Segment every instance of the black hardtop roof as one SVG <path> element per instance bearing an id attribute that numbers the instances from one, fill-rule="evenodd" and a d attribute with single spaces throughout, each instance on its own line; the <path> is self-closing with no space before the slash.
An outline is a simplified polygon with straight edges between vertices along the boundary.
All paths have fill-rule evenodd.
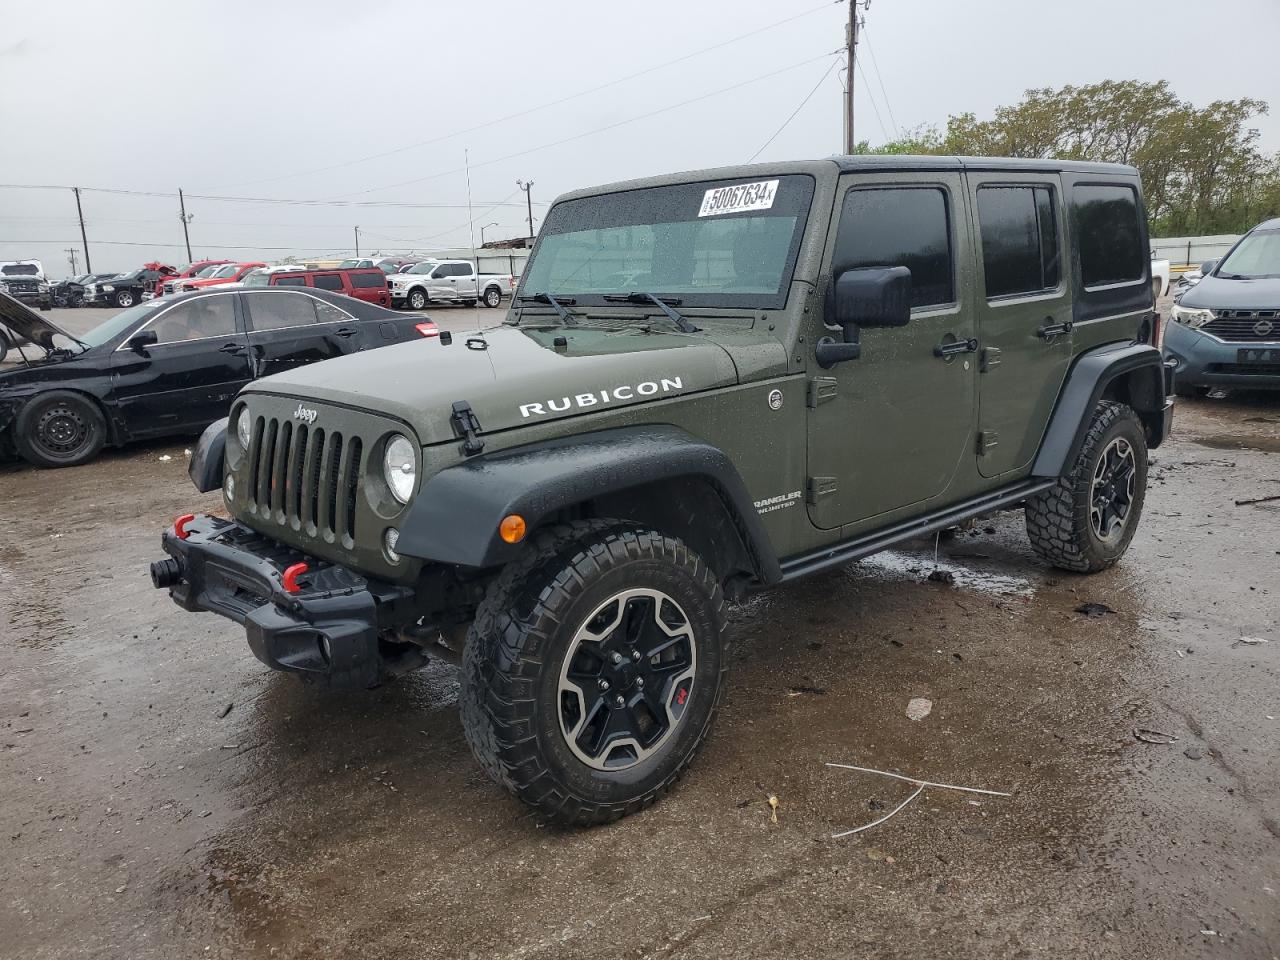
<path id="1" fill-rule="evenodd" d="M 1068 160 L 1000 157 L 994 158 L 922 155 L 840 155 L 818 160 L 799 160 L 701 169 L 607 184 L 566 192 L 557 201 L 609 193 L 707 180 L 756 179 L 793 174 L 807 174 L 822 178 L 837 174 L 864 172 L 868 173 L 942 171 L 1066 172 L 1126 179 L 1138 179 L 1138 169 L 1129 165 Z"/>

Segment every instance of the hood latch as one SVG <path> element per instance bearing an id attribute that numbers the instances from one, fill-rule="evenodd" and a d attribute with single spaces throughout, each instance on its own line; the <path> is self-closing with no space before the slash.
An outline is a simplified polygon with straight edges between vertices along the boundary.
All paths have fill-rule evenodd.
<path id="1" fill-rule="evenodd" d="M 485 448 L 485 441 L 478 436 L 481 431 L 481 426 L 469 403 L 465 401 L 459 401 L 452 404 L 451 422 L 456 434 L 463 439 L 462 450 L 464 454 L 469 456 L 480 453 Z"/>

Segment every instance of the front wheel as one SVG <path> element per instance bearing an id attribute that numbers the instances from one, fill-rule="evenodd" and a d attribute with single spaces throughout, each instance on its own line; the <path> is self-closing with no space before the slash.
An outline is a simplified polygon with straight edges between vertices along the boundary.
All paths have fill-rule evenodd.
<path id="1" fill-rule="evenodd" d="M 1028 535 L 1035 551 L 1052 565 L 1064 569 L 1088 574 L 1112 566 L 1126 551 L 1139 523 L 1145 496 L 1148 465 L 1146 437 L 1141 422 L 1131 408 L 1119 402 L 1100 401 L 1071 472 L 1046 491 L 1028 499 L 1025 510 Z"/>
<path id="2" fill-rule="evenodd" d="M 420 289 L 415 289 L 410 291 L 407 298 L 407 302 L 411 310 L 419 311 L 425 309 L 428 299 L 425 292 Z"/>
<path id="3" fill-rule="evenodd" d="M 135 302 L 135 297 L 132 291 L 127 289 L 123 289 L 116 292 L 114 296 L 115 305 L 121 308 L 127 308 L 133 306 Z"/>
<path id="4" fill-rule="evenodd" d="M 29 462 L 39 467 L 50 468 L 79 465 L 93 458 L 103 447 L 106 437 L 106 423 L 96 404 L 85 396 L 69 391 L 53 391 L 29 401 L 18 415 L 14 437 L 18 452 Z"/>
<path id="5" fill-rule="evenodd" d="M 664 794 L 688 766 L 707 734 L 721 694 L 726 663 L 723 644 L 725 602 L 717 581 L 704 562 L 680 541 L 653 531 L 629 529 L 609 520 L 569 524 L 535 535 L 523 557 L 509 565 L 490 587 L 469 632 L 464 655 L 461 713 L 466 736 L 482 768 L 524 802 L 562 824 L 585 825 L 607 822 L 646 807 Z"/>
<path id="6" fill-rule="evenodd" d="M 495 287 L 490 287 L 484 292 L 483 303 L 488 308 L 497 308 L 501 302 L 501 293 L 499 289 Z"/>

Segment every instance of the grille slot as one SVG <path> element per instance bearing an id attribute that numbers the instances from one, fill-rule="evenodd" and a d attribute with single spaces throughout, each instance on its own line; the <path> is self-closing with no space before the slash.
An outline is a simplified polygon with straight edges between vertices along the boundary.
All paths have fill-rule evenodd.
<path id="1" fill-rule="evenodd" d="M 1217 310 L 1215 319 L 1203 325 L 1200 329 L 1224 341 L 1252 343 L 1257 342 L 1280 342 L 1280 310 Z"/>
<path id="2" fill-rule="evenodd" d="M 255 421 L 248 460 L 250 471 L 248 487 L 256 515 L 317 535 L 351 544 L 356 533 L 357 497 L 363 460 L 363 442 L 358 438 L 345 439 L 341 432 L 331 432 L 282 419 L 258 417 Z"/>

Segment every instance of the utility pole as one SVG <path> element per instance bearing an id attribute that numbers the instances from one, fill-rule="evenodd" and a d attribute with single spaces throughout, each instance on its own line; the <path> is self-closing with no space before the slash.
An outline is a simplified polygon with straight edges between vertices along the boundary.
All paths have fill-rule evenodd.
<path id="1" fill-rule="evenodd" d="M 856 50 L 859 26 L 858 9 L 859 0 L 849 0 L 849 20 L 846 26 L 846 52 L 847 56 L 846 73 L 846 86 L 844 106 L 844 154 L 853 154 L 856 145 L 854 123 L 854 81 L 856 62 Z M 869 0 L 863 5 L 869 10 Z"/>
<path id="2" fill-rule="evenodd" d="M 92 273 L 92 270 L 85 226 L 81 203 L 80 187 L 72 187 L 75 196 L 80 228 L 85 257 L 86 267 L 86 272 Z"/>
<path id="3" fill-rule="evenodd" d="M 188 215 L 185 210 L 185 200 L 182 188 L 179 188 L 180 210 L 180 217 L 183 227 L 187 258 L 189 265 L 193 260 L 189 238 L 188 225 L 195 215 Z"/>
<path id="4" fill-rule="evenodd" d="M 74 277 L 78 275 L 77 264 L 77 250 L 73 247 L 69 248 L 65 248 L 63 252 L 68 253 L 71 270 L 71 276 Z"/>
<path id="5" fill-rule="evenodd" d="M 360 255 L 359 240 L 359 227 L 358 225 L 354 227 L 355 239 L 355 255 L 358 259 Z"/>
<path id="6" fill-rule="evenodd" d="M 531 242 L 534 237 L 533 218 L 531 202 L 531 187 L 535 184 L 531 180 L 526 182 L 517 179 L 517 184 L 526 194 L 528 214 L 529 236 Z"/>

